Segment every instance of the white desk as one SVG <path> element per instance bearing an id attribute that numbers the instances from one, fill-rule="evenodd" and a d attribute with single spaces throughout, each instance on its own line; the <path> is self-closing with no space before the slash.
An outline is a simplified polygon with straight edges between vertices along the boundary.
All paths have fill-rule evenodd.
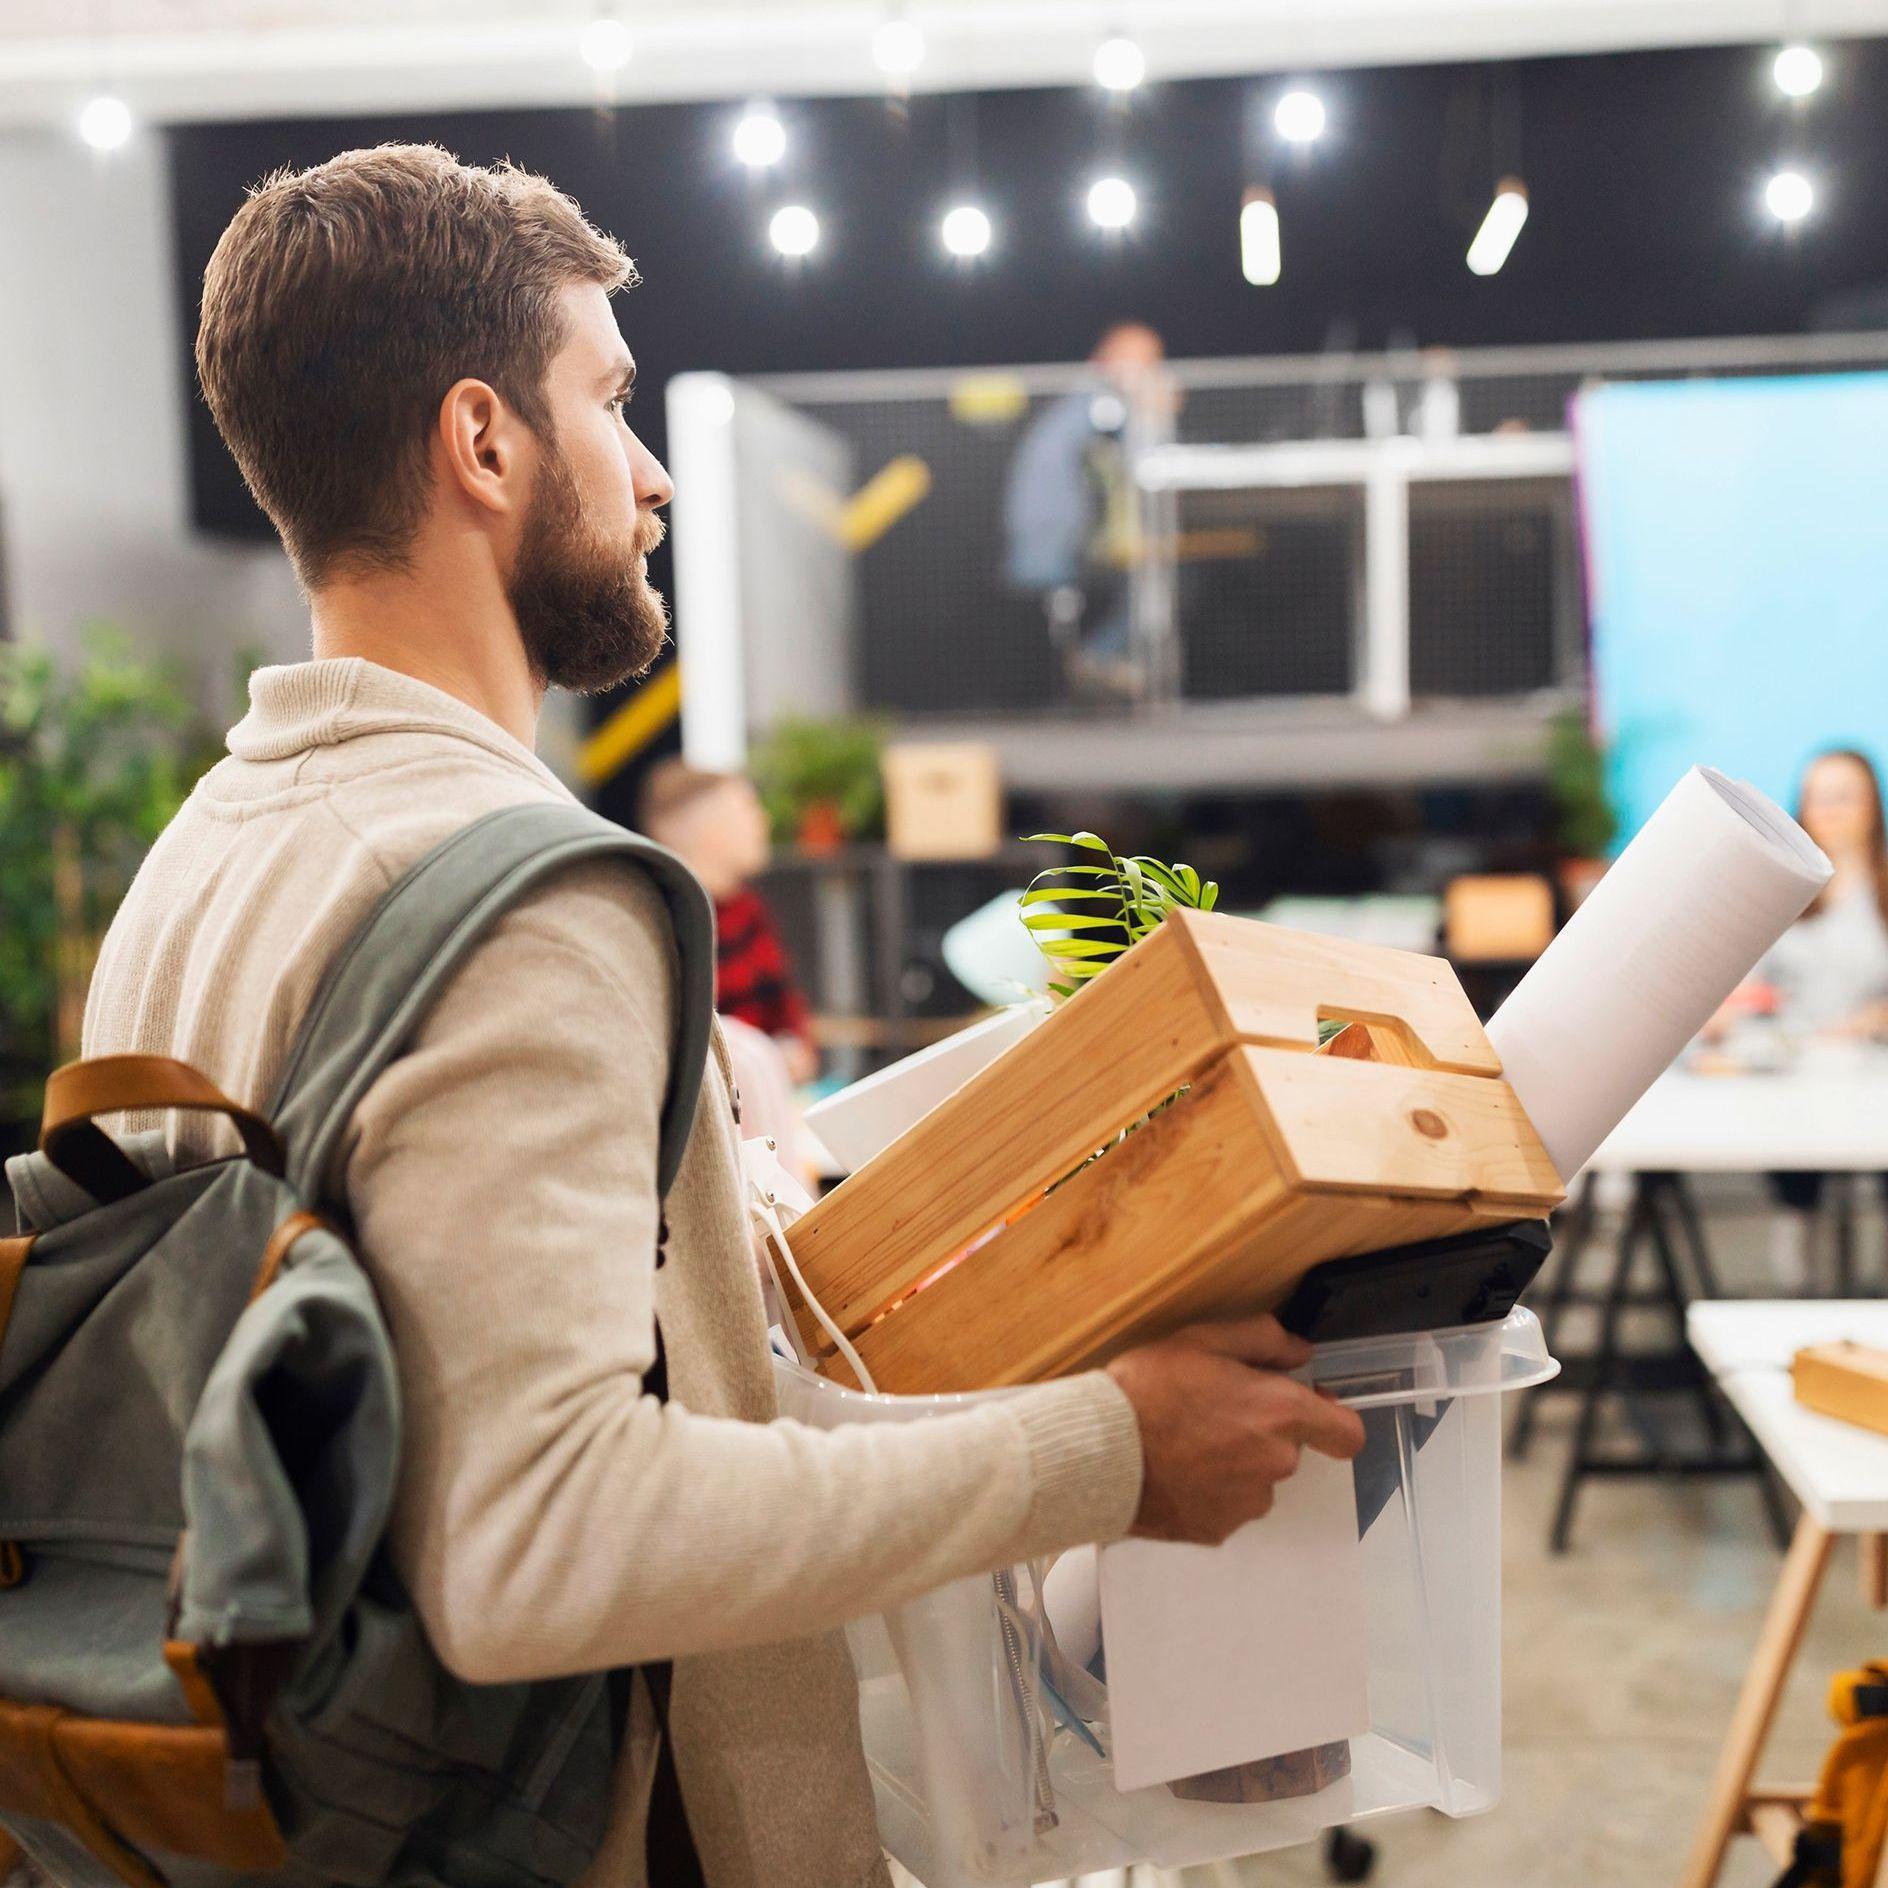
<path id="1" fill-rule="evenodd" d="M 1687 1337 L 1768 1458 L 1802 1502 L 1803 1510 L 1732 1719 L 1684 1878 L 1685 1888 L 1711 1888 L 1731 1839 L 1741 1832 L 1757 1835 L 1779 1862 L 1787 1862 L 1807 1792 L 1804 1787 L 1761 1789 L 1751 1783 L 1789 1671 L 1827 1568 L 1836 1535 L 1860 1536 L 1863 1596 L 1879 1609 L 1888 1602 L 1888 1438 L 1804 1409 L 1794 1402 L 1788 1366 L 1800 1346 L 1843 1337 L 1888 1348 L 1888 1302 L 1875 1300 L 1694 1302 L 1687 1315 Z"/>
<path id="2" fill-rule="evenodd" d="M 1687 1330 L 1691 1343 L 1807 1513 L 1830 1533 L 1888 1533 L 1888 1438 L 1808 1410 L 1794 1401 L 1788 1367 L 1797 1348 L 1844 1338 L 1888 1349 L 1888 1300 L 1695 1302 L 1688 1313 Z"/>
<path id="3" fill-rule="evenodd" d="M 1600 1147 L 1588 1165 L 1587 1172 L 1888 1171 L 1888 1054 L 1878 1049 L 1834 1045 L 1809 1049 L 1786 1071 L 1773 1074 L 1704 1075 L 1675 1070 L 1661 1077 Z"/>
<path id="4" fill-rule="evenodd" d="M 1562 1314 L 1571 1302 L 1599 1302 L 1602 1312 L 1598 1349 L 1590 1359 L 1573 1359 L 1562 1386 L 1570 1393 L 1586 1386 L 1549 1539 L 1557 1552 L 1568 1545 L 1579 1488 L 1590 1473 L 1739 1471 L 1751 1458 L 1727 1453 L 1708 1397 L 1699 1404 L 1713 1448 L 1706 1457 L 1678 1458 L 1649 1444 L 1640 1463 L 1611 1461 L 1595 1451 L 1599 1405 L 1625 1371 L 1637 1372 L 1641 1386 L 1700 1393 L 1696 1370 L 1674 1327 L 1672 1347 L 1645 1357 L 1622 1358 L 1617 1349 L 1618 1309 L 1632 1297 L 1632 1274 L 1642 1252 L 1652 1254 L 1654 1298 L 1680 1320 L 1691 1300 L 1721 1296 L 1705 1233 L 1686 1177 L 1703 1172 L 1888 1172 L 1888 1051 L 1862 1044 L 1818 1043 L 1806 1047 L 1786 1070 L 1770 1074 L 1704 1075 L 1675 1069 L 1661 1077 L 1600 1147 L 1577 1182 L 1567 1244 L 1538 1301 L 1551 1344 L 1559 1335 Z M 1608 1291 L 1598 1300 L 1582 1299 L 1574 1271 L 1593 1224 L 1592 1193 L 1595 1179 L 1608 1173 L 1630 1177 L 1633 1199 L 1619 1229 Z M 1840 1292 L 1855 1291 L 1855 1216 L 1846 1196 L 1837 1202 L 1835 1269 Z M 1540 1398 L 1528 1398 L 1516 1423 L 1515 1446 L 1525 1448 Z M 1769 1483 L 1759 1483 L 1781 1540 L 1785 1525 Z"/>

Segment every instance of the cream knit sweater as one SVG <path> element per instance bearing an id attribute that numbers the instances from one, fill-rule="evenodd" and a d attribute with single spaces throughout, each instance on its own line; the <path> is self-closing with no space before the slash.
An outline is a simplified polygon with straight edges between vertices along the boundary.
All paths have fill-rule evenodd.
<path id="1" fill-rule="evenodd" d="M 1128 1530 L 1142 1472 L 1132 1408 L 1110 1378 L 1092 1373 L 951 1418 L 822 1434 L 776 1419 L 761 1298 L 739 1190 L 738 1140 L 723 1066 L 711 1066 L 685 1162 L 669 1200 L 669 1263 L 654 1272 L 657 1117 L 671 1035 L 672 946 L 657 894 L 616 867 L 586 866 L 561 877 L 507 915 L 450 984 L 412 1049 L 372 1089 L 357 1113 L 344 1159 L 347 1203 L 393 1333 L 406 1406 L 405 1464 L 392 1544 L 424 1621 L 446 1663 L 474 1681 L 546 1676 L 674 1656 L 677 1769 L 711 1888 L 835 1888 L 883 1880 L 841 1623 L 953 1579 Z M 157 1052 L 196 1064 L 240 1101 L 266 1107 L 286 1049 L 324 968 L 386 886 L 436 841 L 494 807 L 567 792 L 530 752 L 469 706 L 406 675 L 351 658 L 260 671 L 229 749 L 156 844 L 107 935 L 86 1008 L 85 1053 Z M 641 1888 L 641 1823 L 653 1750 L 645 1699 L 618 1778 L 609 1839 L 590 1881 Z M 641 1395 L 659 1316 L 671 1365 L 668 1405 Z M 172 1132 L 193 1155 L 222 1129 L 178 1115 Z"/>

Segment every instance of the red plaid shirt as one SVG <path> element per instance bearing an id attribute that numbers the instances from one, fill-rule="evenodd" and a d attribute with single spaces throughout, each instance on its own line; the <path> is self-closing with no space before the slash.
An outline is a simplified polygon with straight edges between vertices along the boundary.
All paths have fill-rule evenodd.
<path id="1" fill-rule="evenodd" d="M 717 1007 L 721 1014 L 741 1020 L 771 1036 L 792 1035 L 811 1043 L 809 1008 L 792 980 L 792 968 L 762 897 L 749 887 L 717 903 Z"/>

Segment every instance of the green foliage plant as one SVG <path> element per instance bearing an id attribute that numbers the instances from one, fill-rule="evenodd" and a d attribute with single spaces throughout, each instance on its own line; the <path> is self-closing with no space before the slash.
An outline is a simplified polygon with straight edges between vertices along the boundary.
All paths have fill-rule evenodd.
<path id="1" fill-rule="evenodd" d="M 871 838 L 883 829 L 882 751 L 886 738 L 886 727 L 873 717 L 784 717 L 754 746 L 750 769 L 779 843 L 792 844 L 809 807 L 831 806 L 846 839 Z"/>
<path id="2" fill-rule="evenodd" d="M 1594 739 L 1585 710 L 1575 708 L 1556 716 L 1550 727 L 1547 751 L 1549 786 L 1557 810 L 1557 834 L 1563 853 L 1570 858 L 1604 858 L 1617 835 L 1617 818 L 1606 787 L 1604 753 Z"/>
<path id="3" fill-rule="evenodd" d="M 1183 863 L 1169 864 L 1143 855 L 1119 856 L 1099 835 L 1084 831 L 1071 834 L 1026 834 L 1024 843 L 1049 843 L 1073 847 L 1087 855 L 1081 862 L 1052 866 L 1037 874 L 1021 896 L 1021 920 L 1059 980 L 1049 986 L 1056 996 L 1067 998 L 1178 909 L 1214 910 L 1220 887 Z"/>
<path id="4" fill-rule="evenodd" d="M 85 631 L 76 661 L 64 664 L 38 644 L 0 643 L 0 1115 L 17 1121 L 37 1115 L 39 1090 L 50 1067 L 78 1052 L 78 1024 L 97 940 L 150 844 L 182 803 L 197 773 L 214 756 L 183 679 L 173 665 L 140 656 L 123 634 L 102 625 Z"/>

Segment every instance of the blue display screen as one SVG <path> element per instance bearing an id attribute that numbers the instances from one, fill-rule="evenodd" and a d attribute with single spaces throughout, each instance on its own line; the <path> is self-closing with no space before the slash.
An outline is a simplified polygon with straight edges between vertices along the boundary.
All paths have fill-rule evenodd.
<path id="1" fill-rule="evenodd" d="M 1888 761 L 1888 372 L 1610 385 L 1585 392 L 1575 406 L 1598 708 L 1623 843 L 1692 763 L 1714 764 L 1792 807 L 1802 763 L 1820 747 L 1850 745 Z"/>

